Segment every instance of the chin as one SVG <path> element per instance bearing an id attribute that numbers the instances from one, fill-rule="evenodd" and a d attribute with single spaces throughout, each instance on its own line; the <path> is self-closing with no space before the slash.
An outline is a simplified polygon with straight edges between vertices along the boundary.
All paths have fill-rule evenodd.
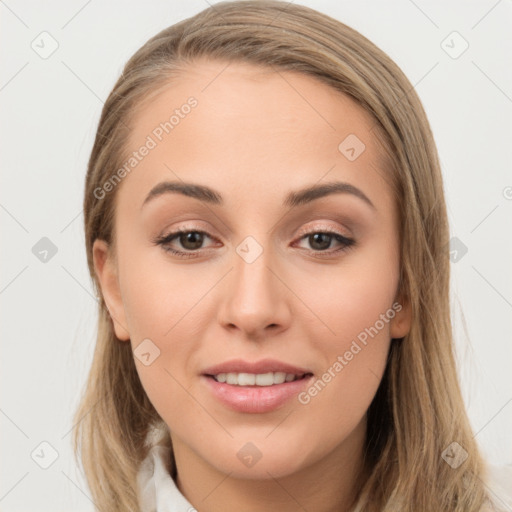
<path id="1" fill-rule="evenodd" d="M 210 450 L 208 454 L 209 462 L 219 471 L 229 475 L 233 478 L 257 480 L 264 480 L 289 476 L 303 469 L 312 463 L 311 457 L 318 457 L 320 451 L 312 446 L 308 448 L 304 444 L 304 437 L 295 437 L 289 436 L 285 439 L 273 433 L 269 436 L 269 432 L 267 430 L 258 438 L 247 436 L 240 438 L 232 439 L 224 445 L 216 445 L 219 451 L 218 456 Z M 275 435 L 275 439 L 270 438 Z"/>
<path id="2" fill-rule="evenodd" d="M 246 480 L 266 480 L 274 478 L 282 478 L 294 474 L 302 468 L 297 465 L 294 454 L 285 454 L 281 457 L 274 455 L 270 456 L 262 456 L 253 466 L 247 466 L 237 458 L 234 460 L 225 460 L 223 465 L 216 464 L 217 470 L 228 475 L 232 478 Z"/>

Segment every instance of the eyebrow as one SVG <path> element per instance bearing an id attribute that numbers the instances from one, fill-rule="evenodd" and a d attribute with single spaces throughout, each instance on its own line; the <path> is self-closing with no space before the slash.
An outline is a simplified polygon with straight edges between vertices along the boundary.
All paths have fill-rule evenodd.
<path id="1" fill-rule="evenodd" d="M 376 210 L 376 208 L 370 199 L 358 188 L 351 184 L 344 182 L 329 182 L 322 184 L 309 186 L 289 193 L 284 200 L 283 205 L 290 208 L 301 206 L 311 202 L 319 198 L 338 193 L 350 194 L 357 197 L 362 200 L 373 209 Z M 200 201 L 214 205 L 222 206 L 224 202 L 221 194 L 208 186 L 180 181 L 164 181 L 153 187 L 142 204 L 142 207 L 155 198 L 168 193 L 175 193 L 200 200 Z"/>

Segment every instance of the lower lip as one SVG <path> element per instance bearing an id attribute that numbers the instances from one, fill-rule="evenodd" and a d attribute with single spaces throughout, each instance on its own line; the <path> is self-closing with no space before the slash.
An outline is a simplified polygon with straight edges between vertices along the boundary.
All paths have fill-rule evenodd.
<path id="1" fill-rule="evenodd" d="M 251 413 L 263 413 L 272 411 L 282 406 L 292 398 L 300 393 L 308 384 L 313 376 L 311 375 L 295 381 L 269 386 L 240 386 L 217 382 L 213 377 L 202 375 L 201 378 L 206 381 L 207 385 L 213 394 L 221 403 L 238 412 Z"/>

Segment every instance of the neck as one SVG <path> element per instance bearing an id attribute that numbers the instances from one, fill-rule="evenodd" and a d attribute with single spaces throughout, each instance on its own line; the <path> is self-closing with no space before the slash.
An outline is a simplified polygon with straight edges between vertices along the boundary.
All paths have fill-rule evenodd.
<path id="1" fill-rule="evenodd" d="M 227 512 L 243 510 L 249 512 L 264 511 L 294 512 L 298 510 L 315 510 L 315 512 L 348 512 L 353 506 L 359 489 L 366 478 L 363 461 L 363 456 L 366 431 L 366 417 L 345 440 L 320 459 L 292 474 L 279 478 L 273 478 L 269 469 L 269 479 L 258 480 L 235 478 L 218 470 L 199 456 L 179 439 L 172 437 L 174 454 L 177 470 L 177 485 L 182 494 L 201 512 Z"/>

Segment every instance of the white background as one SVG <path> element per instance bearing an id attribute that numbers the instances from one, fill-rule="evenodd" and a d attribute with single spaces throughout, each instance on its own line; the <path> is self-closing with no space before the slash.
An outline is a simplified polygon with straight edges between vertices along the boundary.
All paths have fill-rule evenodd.
<path id="1" fill-rule="evenodd" d="M 1 433 L 0 504 L 1 511 L 93 510 L 87 487 L 73 459 L 71 449 L 72 416 L 91 361 L 96 325 L 96 308 L 86 264 L 82 208 L 85 169 L 102 105 L 128 58 L 156 32 L 208 7 L 206 0 L 129 2 L 125 1 L 0 1 L 0 46 L 1 160 L 0 217 L 2 240 L 0 284 L 2 357 L 1 366 L 0 429 Z M 442 164 L 452 233 L 469 249 L 452 267 L 452 304 L 461 380 L 472 426 L 486 458 L 493 464 L 512 464 L 512 228 L 512 38 L 512 4 L 511 0 L 451 1 L 304 1 L 296 1 L 326 13 L 356 29 L 383 49 L 403 69 L 421 98 L 433 129 Z M 49 32 L 60 46 L 48 59 L 42 59 L 30 46 L 43 30 Z M 35 463 L 30 454 L 45 440 L 58 452 L 58 459 L 45 471 Z M 441 43 L 455 30 L 469 43 L 469 48 L 455 60 L 446 53 Z M 32 253 L 32 248 L 42 237 L 49 237 L 59 251 L 45 264 Z M 460 48 L 451 35 L 446 44 Z"/>

